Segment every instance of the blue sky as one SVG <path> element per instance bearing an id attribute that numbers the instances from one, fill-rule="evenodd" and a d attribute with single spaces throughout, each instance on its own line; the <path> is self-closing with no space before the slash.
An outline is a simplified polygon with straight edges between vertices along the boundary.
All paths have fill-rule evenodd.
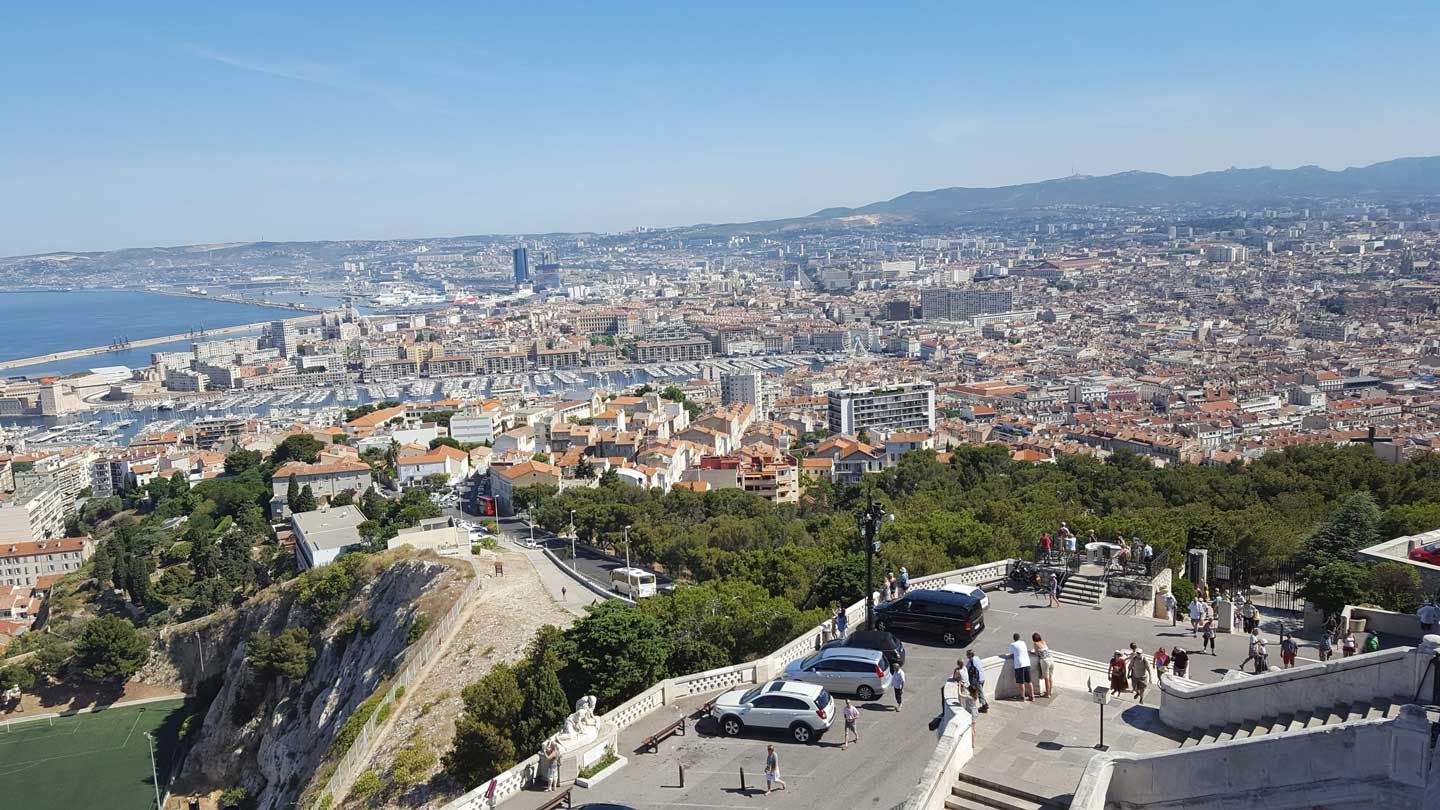
<path id="1" fill-rule="evenodd" d="M 1358 165 L 1400 156 L 1440 153 L 1440 91 L 1434 66 L 1440 19 L 1433 6 L 1391 1 L 1362 9 L 1352 3 L 709 3 L 23 3 L 7 7 L 0 45 L 0 255 L 165 244 L 591 230 L 774 218 L 889 198 L 909 190 L 957 185 L 983 186 L 1136 169 L 1185 173 L 1236 166 Z"/>

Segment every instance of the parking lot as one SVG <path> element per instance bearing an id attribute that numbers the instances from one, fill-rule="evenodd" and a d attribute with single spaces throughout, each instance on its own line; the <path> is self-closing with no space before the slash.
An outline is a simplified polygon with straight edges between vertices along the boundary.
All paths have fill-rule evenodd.
<path id="1" fill-rule="evenodd" d="M 935 746 L 936 734 L 927 726 L 940 712 L 940 687 L 953 668 L 956 651 L 919 637 L 906 639 L 908 680 L 903 711 L 896 711 L 893 690 L 871 703 L 851 699 L 861 712 L 857 726 L 861 740 L 842 751 L 843 722 L 837 718 L 846 696 L 835 695 L 837 720 L 819 743 L 804 745 L 793 742 L 785 730 L 748 729 L 736 738 L 721 736 L 717 724 L 708 718 L 692 723 L 688 735 L 671 737 L 660 744 L 658 753 L 635 753 L 644 739 L 680 716 L 693 711 L 716 695 L 692 698 L 658 710 L 621 734 L 620 752 L 629 758 L 629 765 L 597 787 L 574 792 L 577 807 L 608 804 L 638 808 L 723 808 L 741 806 L 764 793 L 763 770 L 767 744 L 775 744 L 787 790 L 770 795 L 766 803 L 781 807 L 890 807 L 904 797 L 916 782 Z M 516 801 L 520 807 L 541 804 L 527 796 Z M 685 769 L 683 786 L 679 783 L 681 765 Z M 746 773 L 743 791 L 739 773 Z"/>

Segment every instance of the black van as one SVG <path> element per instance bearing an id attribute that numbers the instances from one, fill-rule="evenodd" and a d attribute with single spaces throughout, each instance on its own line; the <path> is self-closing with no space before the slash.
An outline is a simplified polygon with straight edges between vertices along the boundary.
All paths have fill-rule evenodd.
<path id="1" fill-rule="evenodd" d="M 882 603 L 875 608 L 875 629 L 885 631 L 909 630 L 938 636 L 946 645 L 969 644 L 983 629 L 983 609 L 979 598 L 972 594 L 937 590 L 913 590 L 898 599 Z"/>

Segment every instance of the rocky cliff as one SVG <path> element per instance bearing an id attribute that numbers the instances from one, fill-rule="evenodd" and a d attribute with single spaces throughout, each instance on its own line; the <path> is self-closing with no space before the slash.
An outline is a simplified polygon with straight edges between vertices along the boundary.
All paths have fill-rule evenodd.
<path id="1" fill-rule="evenodd" d="M 198 794 L 235 786 L 243 787 L 260 810 L 291 806 L 314 777 L 342 726 L 355 710 L 399 665 L 411 624 L 421 611 L 438 616 L 463 585 L 464 574 L 434 559 L 408 558 L 389 564 L 360 589 L 337 618 L 321 625 L 297 598 L 294 586 L 259 595 L 231 614 L 206 622 L 177 626 L 161 640 L 162 652 L 144 674 L 146 681 L 181 683 L 191 693 L 213 700 L 188 722 L 201 725 L 187 734 L 173 788 L 175 794 Z M 246 641 L 256 630 L 276 634 L 291 626 L 310 627 L 317 655 L 305 678 L 296 684 L 254 672 L 246 663 Z"/>

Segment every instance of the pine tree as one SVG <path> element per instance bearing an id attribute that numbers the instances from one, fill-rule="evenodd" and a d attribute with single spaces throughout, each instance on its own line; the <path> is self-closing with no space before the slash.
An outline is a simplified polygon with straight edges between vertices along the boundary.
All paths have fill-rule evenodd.
<path id="1" fill-rule="evenodd" d="M 1373 496 L 1368 492 L 1355 492 L 1344 499 L 1333 518 L 1310 537 L 1297 557 L 1302 569 L 1319 569 L 1333 562 L 1353 560 L 1356 551 L 1378 542 L 1382 514 Z"/>
<path id="2" fill-rule="evenodd" d="M 292 512 L 296 511 L 294 504 L 300 496 L 301 491 L 296 477 L 293 474 L 288 477 L 288 481 L 286 493 L 286 502 Z"/>
<path id="3" fill-rule="evenodd" d="M 303 513 L 313 511 L 319 506 L 312 490 L 311 485 L 307 484 L 301 490 L 296 498 L 290 502 L 290 508 L 293 513 Z"/>

